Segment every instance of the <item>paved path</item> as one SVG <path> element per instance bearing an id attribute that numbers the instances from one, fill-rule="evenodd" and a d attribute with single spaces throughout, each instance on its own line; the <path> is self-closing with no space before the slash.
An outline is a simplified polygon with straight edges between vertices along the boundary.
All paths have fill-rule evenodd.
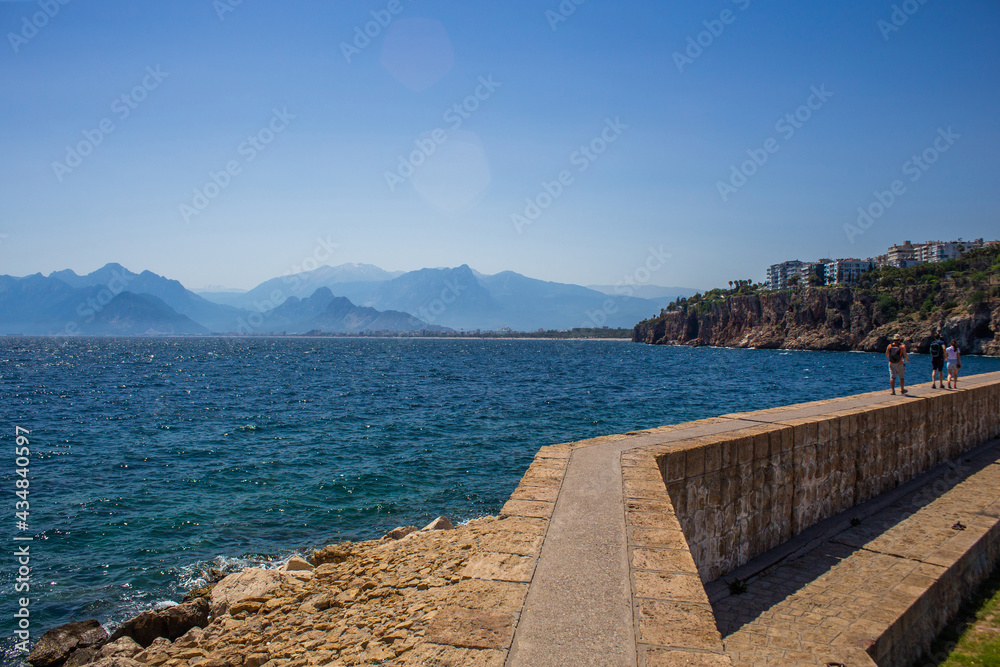
<path id="1" fill-rule="evenodd" d="M 545 667 L 552 665 L 623 667 L 682 664 L 671 650 L 643 654 L 643 608 L 629 532 L 621 462 L 623 453 L 679 441 L 825 414 L 835 401 L 837 411 L 903 401 L 932 393 L 930 388 L 917 385 L 908 398 L 879 393 L 712 419 L 683 425 L 601 439 L 597 444 L 572 448 L 561 482 L 544 504 L 525 487 L 526 496 L 512 496 L 511 509 L 528 508 L 527 515 L 548 518 L 549 522 L 505 664 L 509 667 Z M 890 551 L 883 553 L 849 542 L 874 526 L 891 527 L 880 519 L 834 540 L 817 539 L 817 530 L 831 530 L 826 523 L 785 545 L 777 558 L 788 561 L 780 568 L 769 567 L 767 576 L 752 576 L 750 596 L 728 597 L 709 585 L 726 649 L 735 664 L 825 664 L 831 654 L 822 648 L 838 637 L 836 630 L 850 617 L 874 610 L 887 595 L 899 595 L 893 585 L 930 566 Z M 949 516 L 940 503 L 910 522 L 899 521 L 891 538 L 897 546 L 928 538 L 921 530 L 932 515 L 936 539 L 947 540 L 955 531 L 936 530 Z M 728 657 L 696 654 L 686 654 L 702 665 L 730 664 Z M 849 651 L 838 653 L 857 660 L 863 652 Z M 683 619 L 663 621 L 673 628 L 684 625 Z M 990 478 L 994 489 L 1000 489 L 1000 478 Z M 979 477 L 975 489 L 983 490 L 984 477 Z M 686 611 L 703 615 L 694 605 Z M 705 612 L 712 616 L 705 597 Z"/>
<path id="2" fill-rule="evenodd" d="M 624 451 L 661 444 L 665 435 L 636 435 L 574 451 L 570 459 L 515 635 L 507 664 L 511 667 L 585 666 L 606 667 L 633 667 L 637 664 L 635 619 L 631 586 L 620 458 Z M 733 418 L 671 431 L 673 440 L 737 430 L 753 425 Z"/>

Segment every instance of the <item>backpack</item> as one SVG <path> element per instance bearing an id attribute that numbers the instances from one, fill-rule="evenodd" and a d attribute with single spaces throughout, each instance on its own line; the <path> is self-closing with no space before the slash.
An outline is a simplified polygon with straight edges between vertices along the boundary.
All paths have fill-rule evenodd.
<path id="1" fill-rule="evenodd" d="M 889 361 L 892 363 L 899 363 L 902 357 L 901 352 L 901 347 L 896 344 L 891 344 L 889 347 Z"/>
<path id="2" fill-rule="evenodd" d="M 943 353 L 942 341 L 934 341 L 930 346 L 930 355 L 934 358 L 938 358 L 942 357 Z"/>

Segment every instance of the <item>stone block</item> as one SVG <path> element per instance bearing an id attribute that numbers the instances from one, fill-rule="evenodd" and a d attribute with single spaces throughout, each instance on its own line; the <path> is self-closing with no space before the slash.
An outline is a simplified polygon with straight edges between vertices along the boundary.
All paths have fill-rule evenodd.
<path id="1" fill-rule="evenodd" d="M 679 481 L 685 479 L 686 469 L 686 457 L 684 451 L 667 454 L 665 458 L 665 465 L 664 478 L 667 483 Z"/>
<path id="2" fill-rule="evenodd" d="M 716 442 L 705 445 L 705 462 L 704 467 L 705 473 L 717 473 L 722 467 L 722 448 L 720 442 Z"/>
<path id="3" fill-rule="evenodd" d="M 753 457 L 755 461 L 768 458 L 770 454 L 770 436 L 768 432 L 755 434 L 752 438 L 753 442 Z"/>
<path id="4" fill-rule="evenodd" d="M 668 529 L 633 526 L 629 527 L 630 545 L 637 548 L 642 547 L 653 549 L 660 549 L 681 551 L 688 552 L 688 544 L 681 529 L 674 530 Z"/>
<path id="5" fill-rule="evenodd" d="M 682 603 L 676 603 L 653 600 L 640 600 L 638 604 L 639 630 L 639 642 L 665 647 L 675 647 L 709 651 L 722 654 L 722 639 L 716 627 L 714 615 L 709 607 Z"/>
<path id="6" fill-rule="evenodd" d="M 721 468 L 725 470 L 735 467 L 738 463 L 739 454 L 738 453 L 737 439 L 728 438 L 719 443 L 721 455 Z"/>
<path id="7" fill-rule="evenodd" d="M 633 590 L 636 597 L 670 601 L 703 604 L 707 605 L 709 601 L 700 577 L 695 575 L 646 570 L 638 570 L 633 573 Z"/>
<path id="8" fill-rule="evenodd" d="M 685 471 L 685 476 L 689 478 L 703 475 L 705 470 L 705 449 L 701 446 L 694 446 L 686 450 L 685 455 L 686 466 Z"/>
<path id="9" fill-rule="evenodd" d="M 753 455 L 754 449 L 752 437 L 740 437 L 734 441 L 737 448 L 738 457 L 737 461 L 738 465 L 744 465 L 750 463 L 753 459 Z"/>
<path id="10" fill-rule="evenodd" d="M 509 614 L 480 609 L 469 609 L 452 605 L 442 608 L 432 621 L 427 631 L 426 640 L 433 643 L 467 648 L 486 649 L 505 649 L 509 647 L 513 634 L 514 617 Z"/>
<path id="11" fill-rule="evenodd" d="M 681 651 L 650 647 L 644 647 L 646 667 L 732 667 L 733 663 L 728 655 L 722 654 Z"/>

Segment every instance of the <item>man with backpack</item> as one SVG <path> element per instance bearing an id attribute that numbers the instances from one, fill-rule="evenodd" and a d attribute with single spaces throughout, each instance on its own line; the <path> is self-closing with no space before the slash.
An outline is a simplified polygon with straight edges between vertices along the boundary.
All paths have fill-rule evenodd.
<path id="1" fill-rule="evenodd" d="M 886 349 L 886 354 L 889 364 L 891 393 L 895 395 L 895 383 L 898 376 L 902 395 L 908 394 L 904 384 L 905 372 L 905 363 L 909 362 L 906 346 L 902 342 L 902 337 L 898 333 L 893 336 L 892 341 Z"/>
<path id="2" fill-rule="evenodd" d="M 940 333 L 935 331 L 932 335 L 933 340 L 930 345 L 929 349 L 932 365 L 932 388 L 937 388 L 936 383 L 940 383 L 942 389 L 945 389 L 944 373 L 945 351 L 946 345 L 945 341 L 941 339 Z"/>

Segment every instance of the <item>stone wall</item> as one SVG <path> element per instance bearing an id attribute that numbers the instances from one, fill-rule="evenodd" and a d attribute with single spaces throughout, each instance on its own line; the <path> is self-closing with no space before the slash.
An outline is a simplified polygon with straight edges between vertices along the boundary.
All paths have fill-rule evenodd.
<path id="1" fill-rule="evenodd" d="M 761 425 L 676 443 L 655 457 L 666 488 L 703 582 L 713 581 L 818 522 L 894 488 L 943 461 L 1000 434 L 1000 387 L 994 374 L 963 379 L 963 392 L 922 390 L 920 398 L 899 396 L 898 402 L 865 407 L 847 407 L 842 399 L 805 404 L 797 414 L 785 408 L 724 416 Z"/>

